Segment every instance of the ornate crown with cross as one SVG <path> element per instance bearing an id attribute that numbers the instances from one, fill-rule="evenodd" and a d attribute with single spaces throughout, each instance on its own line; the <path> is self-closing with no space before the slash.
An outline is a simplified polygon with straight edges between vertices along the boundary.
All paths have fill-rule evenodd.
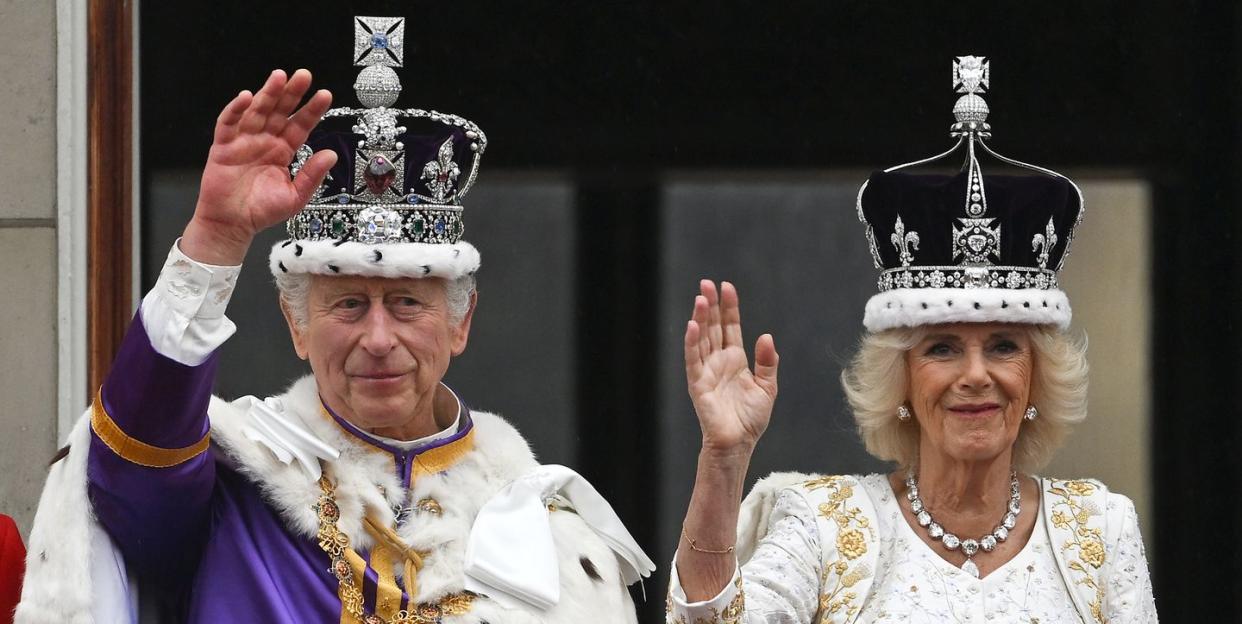
<path id="1" fill-rule="evenodd" d="M 338 161 L 306 207 L 287 222 L 288 239 L 274 247 L 270 263 L 273 271 L 454 278 L 478 270 L 479 253 L 463 239 L 462 200 L 475 182 L 488 139 L 476 124 L 456 115 L 415 108 L 393 108 L 402 88 L 395 68 L 403 65 L 405 18 L 396 17 L 354 17 L 353 64 L 362 67 L 353 86 L 362 108 L 338 107 L 329 110 L 290 164 L 290 173 L 295 176 L 315 150 L 330 149 L 337 153 Z"/>
<path id="2" fill-rule="evenodd" d="M 961 95 L 952 109 L 956 120 L 949 130 L 956 143 L 945 153 L 873 173 L 858 191 L 857 207 L 876 267 L 881 270 L 878 293 L 868 302 L 864 322 L 869 331 L 940 323 L 993 321 L 1046 324 L 1068 327 L 1071 315 L 1069 302 L 1056 280 L 1083 212 L 1082 194 L 1076 184 L 1057 172 L 999 155 L 985 143 L 991 136 L 988 105 L 981 95 L 990 85 L 990 63 L 985 57 L 965 56 L 953 60 L 953 88 Z M 965 160 L 957 174 L 915 174 L 908 169 L 943 159 L 965 147 Z M 977 150 L 1024 171 L 1024 175 L 983 175 Z"/>

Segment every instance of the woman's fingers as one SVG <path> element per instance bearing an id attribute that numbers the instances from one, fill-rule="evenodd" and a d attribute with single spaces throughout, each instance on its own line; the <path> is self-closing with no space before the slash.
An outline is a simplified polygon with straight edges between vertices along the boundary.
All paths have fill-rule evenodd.
<path id="1" fill-rule="evenodd" d="M 777 377 L 779 362 L 779 357 L 774 344 L 774 337 L 770 334 L 764 334 L 758 338 L 755 347 L 755 360 L 754 375 L 756 382 L 771 396 L 775 397 L 777 389 Z"/>
<path id="2" fill-rule="evenodd" d="M 696 296 L 692 320 L 697 326 L 697 339 L 698 356 L 705 361 L 715 352 L 732 347 L 743 348 L 743 339 L 740 316 L 740 299 L 735 286 L 728 282 L 722 282 L 718 293 L 715 283 L 710 280 L 700 280 L 700 295 Z M 774 344 L 770 335 L 766 335 L 759 340 L 768 350 L 761 361 L 756 353 L 756 366 L 771 364 L 774 376 L 776 356 Z"/>
<path id="3" fill-rule="evenodd" d="M 734 346 L 743 347 L 743 340 L 740 322 L 740 312 L 739 297 L 735 286 L 727 281 L 721 283 L 720 304 L 720 314 L 722 329 L 722 344 L 726 347 Z"/>
<path id="4" fill-rule="evenodd" d="M 684 353 L 687 381 L 691 383 L 698 378 L 702 371 L 703 361 L 699 346 L 701 333 L 698 323 L 693 319 L 688 321 L 684 337 Z"/>
<path id="5" fill-rule="evenodd" d="M 723 343 L 722 336 L 720 306 L 720 302 L 715 283 L 710 280 L 700 280 L 700 290 L 708 305 L 708 322 L 705 328 L 708 340 L 713 350 L 721 349 Z"/>
<path id="6" fill-rule="evenodd" d="M 692 320 L 696 323 L 698 329 L 697 340 L 697 347 L 700 359 L 705 360 L 711 355 L 712 349 L 705 330 L 709 322 L 709 314 L 707 301 L 705 297 L 700 295 L 695 298 Z"/>

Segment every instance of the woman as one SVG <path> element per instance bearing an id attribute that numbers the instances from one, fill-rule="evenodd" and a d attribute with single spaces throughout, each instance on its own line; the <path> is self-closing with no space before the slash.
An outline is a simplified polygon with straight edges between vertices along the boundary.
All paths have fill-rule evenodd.
<path id="1" fill-rule="evenodd" d="M 1033 476 L 1086 411 L 1087 368 L 1084 343 L 1069 336 L 1070 306 L 1055 279 L 1081 214 L 1081 195 L 1069 179 L 1039 167 L 1035 176 L 983 176 L 974 154 L 988 130 L 976 107 L 959 114 L 955 134 L 970 149 L 966 168 L 954 176 L 918 176 L 892 170 L 874 174 L 859 193 L 859 209 L 880 275 L 880 291 L 867 305 L 862 345 L 841 379 L 868 452 L 897 466 L 891 474 L 863 476 L 776 475 L 760 483 L 743 504 L 741 496 L 750 456 L 767 426 L 777 391 L 778 356 L 770 334 L 757 339 L 753 372 L 743 349 L 738 294 L 731 284 L 703 281 L 685 335 L 686 379 L 703 434 L 695 485 L 677 551 L 668 608 L 668 622 L 691 624 L 722 622 L 1155 622 L 1157 617 L 1133 503 L 1092 480 L 1064 481 Z M 977 79 L 962 100 L 976 96 Z"/>

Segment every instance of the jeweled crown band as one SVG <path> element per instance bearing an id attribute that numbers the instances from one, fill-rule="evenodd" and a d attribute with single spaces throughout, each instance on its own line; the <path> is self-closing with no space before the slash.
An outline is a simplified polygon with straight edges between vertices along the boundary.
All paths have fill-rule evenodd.
<path id="1" fill-rule="evenodd" d="M 1015 290 L 1027 289 L 1050 290 L 1058 288 L 1057 276 L 1053 270 L 1027 267 L 1004 266 L 971 267 L 955 266 L 928 266 L 924 267 L 903 267 L 883 271 L 878 280 L 878 287 L 881 292 L 904 288 L 961 288 L 965 289 L 988 288 Z"/>
<path id="2" fill-rule="evenodd" d="M 407 207 L 391 205 L 347 205 L 308 206 L 287 222 L 287 231 L 290 238 L 295 240 L 357 242 L 366 244 L 419 243 L 453 244 L 461 240 L 464 230 L 461 206 L 421 205 Z"/>

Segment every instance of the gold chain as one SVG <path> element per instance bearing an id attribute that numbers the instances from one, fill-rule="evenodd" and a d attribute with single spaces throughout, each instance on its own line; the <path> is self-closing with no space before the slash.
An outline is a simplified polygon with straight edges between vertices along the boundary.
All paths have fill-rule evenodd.
<path id="1" fill-rule="evenodd" d="M 690 537 L 683 526 L 682 531 L 682 535 L 689 545 L 692 551 L 708 554 L 728 554 L 733 552 L 735 548 L 732 544 L 724 549 L 713 549 L 703 548 L 698 546 L 696 540 Z"/>
<path id="2" fill-rule="evenodd" d="M 353 569 L 345 555 L 350 551 L 350 538 L 336 526 L 340 516 L 340 510 L 334 498 L 334 484 L 324 475 L 319 480 L 321 495 L 315 508 L 319 522 L 317 536 L 320 548 L 327 553 L 331 561 L 331 570 L 339 581 L 338 595 L 346 612 L 364 624 L 440 624 L 444 615 L 460 615 L 469 612 L 476 595 L 468 592 L 445 595 L 435 602 L 420 603 L 411 610 L 404 609 L 396 613 L 391 620 L 386 620 L 374 613 L 365 613 L 363 596 L 355 581 Z M 415 579 L 406 579 L 407 584 L 413 583 Z"/>

